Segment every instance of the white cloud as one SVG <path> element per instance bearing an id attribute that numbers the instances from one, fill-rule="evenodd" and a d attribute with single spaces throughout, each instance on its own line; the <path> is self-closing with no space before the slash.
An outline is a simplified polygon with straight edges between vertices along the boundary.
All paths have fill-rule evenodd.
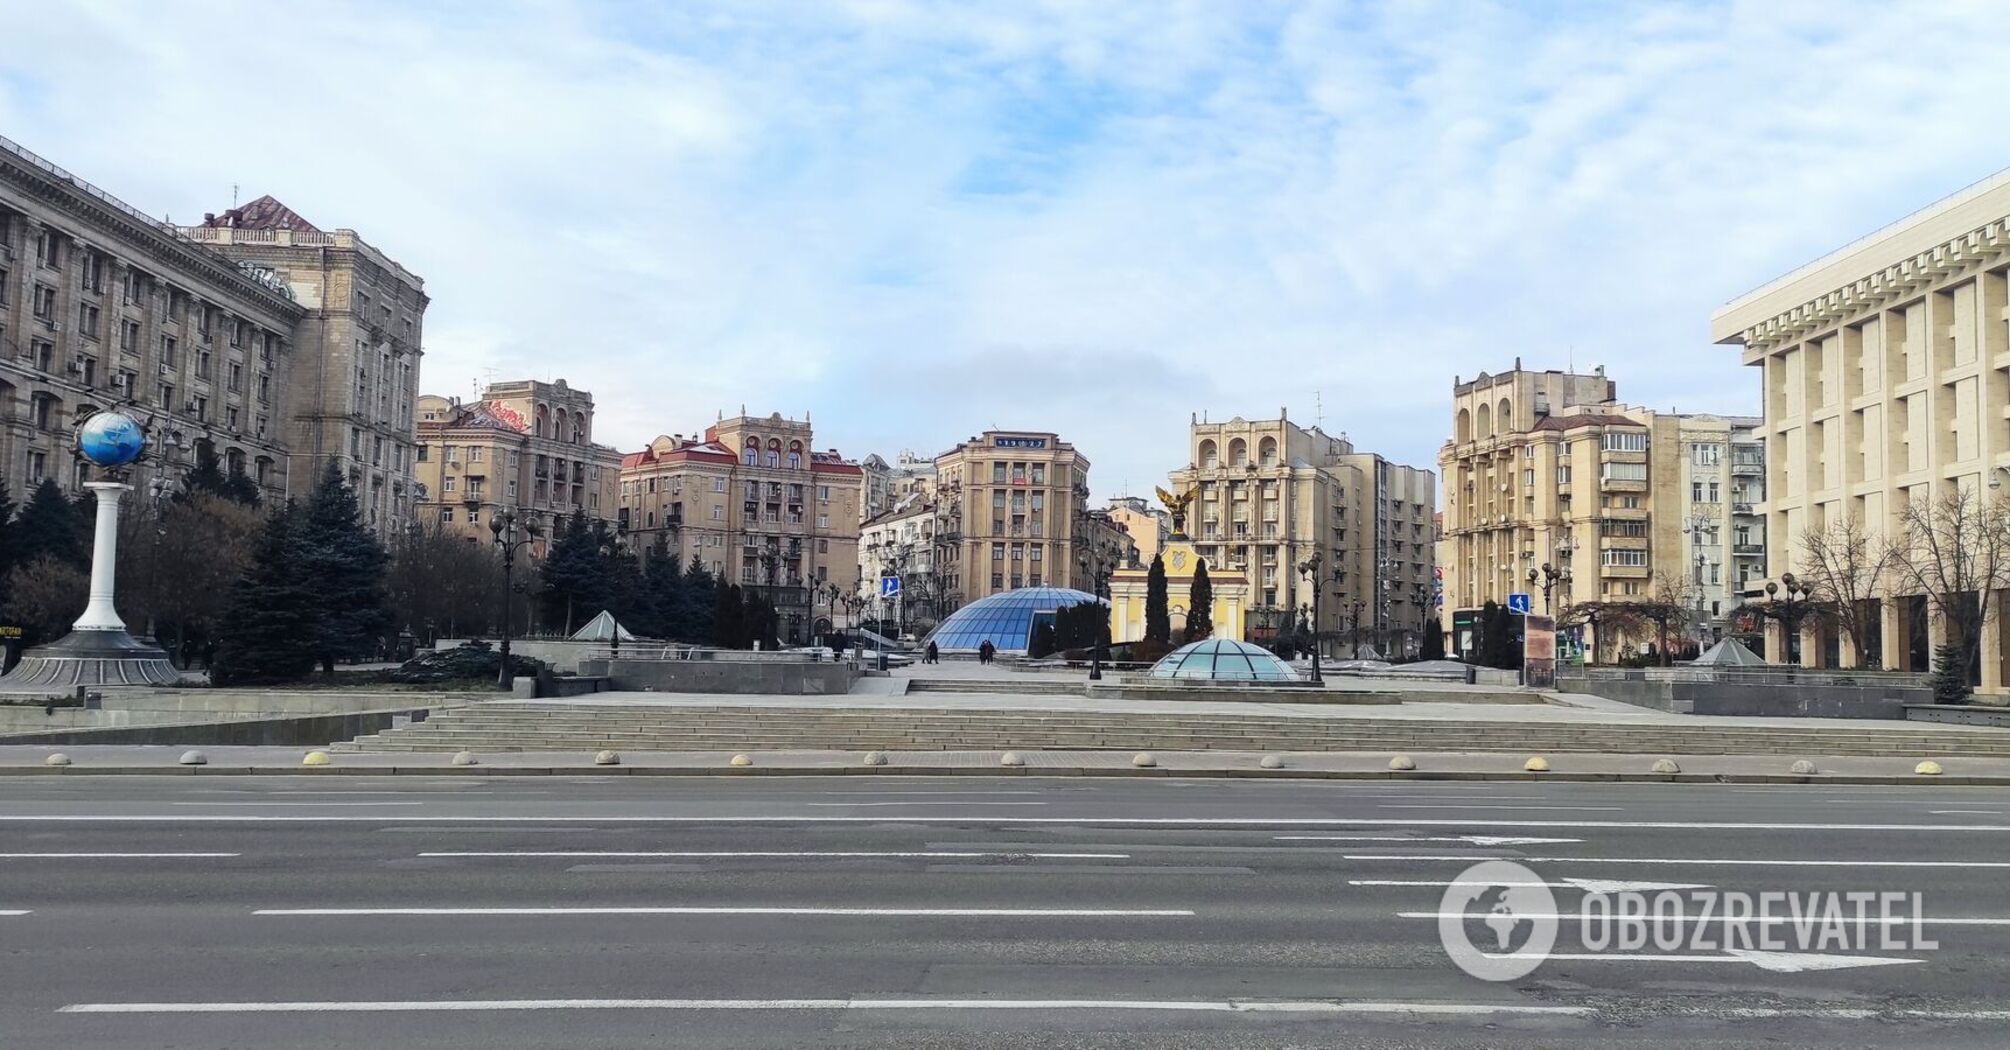
<path id="1" fill-rule="evenodd" d="M 1428 465 L 1443 435 L 1450 378 L 1523 360 L 1534 368 L 1605 363 L 1628 400 L 1693 410 L 1754 410 L 1756 382 L 1704 334 L 1710 309 L 1743 290 L 2005 164 L 1994 120 L 2010 90 L 2010 66 L 1988 60 L 2010 36 L 1996 4 L 1728 3 L 1547 8 L 1504 2 L 1166 4 L 872 1 L 819 5 L 744 0 L 651 5 L 166 4 L 0 0 L 0 130 L 140 207 L 186 221 L 228 205 L 230 187 L 278 196 L 322 226 L 350 226 L 429 280 L 427 389 L 464 394 L 480 375 L 561 375 L 597 394 L 603 438 L 628 448 L 739 408 L 815 413 L 822 443 L 850 452 L 938 449 L 991 424 L 1055 429 L 1092 456 L 1097 489 L 1143 491 L 1183 459 L 1188 414 L 1314 414 L 1369 448 Z"/>

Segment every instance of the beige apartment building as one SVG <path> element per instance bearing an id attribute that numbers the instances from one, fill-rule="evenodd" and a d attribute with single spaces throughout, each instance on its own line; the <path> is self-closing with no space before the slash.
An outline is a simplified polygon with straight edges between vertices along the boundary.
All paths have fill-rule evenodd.
<path id="1" fill-rule="evenodd" d="M 490 384 L 472 404 L 436 395 L 419 396 L 415 464 L 419 519 L 485 543 L 490 540 L 489 521 L 505 510 L 538 527 L 545 537 L 532 548 L 540 554 L 575 511 L 613 524 L 617 519 L 621 454 L 612 447 L 593 442 L 593 399 L 589 392 L 573 389 L 561 378 L 555 382 L 525 381 Z"/>
<path id="2" fill-rule="evenodd" d="M 413 415 L 418 391 L 424 314 L 429 302 L 423 280 L 347 229 L 322 231 L 272 197 L 265 196 L 178 232 L 228 259 L 272 276 L 304 310 L 291 334 L 296 357 L 283 385 L 274 385 L 268 395 L 281 398 L 282 439 L 292 455 L 291 492 L 298 496 L 310 490 L 331 462 L 338 464 L 355 488 L 364 521 L 385 535 L 413 519 L 416 437 Z"/>
<path id="3" fill-rule="evenodd" d="M 784 639 L 799 644 L 835 622 L 833 592 L 850 595 L 858 585 L 862 471 L 834 450 L 815 451 L 811 421 L 746 415 L 722 418 L 701 435 L 664 435 L 622 460 L 618 511 L 634 547 L 648 555 L 660 543 L 683 563 L 695 558 L 726 581 L 761 590 L 780 612 Z"/>
<path id="4" fill-rule="evenodd" d="M 937 495 L 953 546 L 953 568 L 945 567 L 955 579 L 960 604 L 1019 587 L 1058 586 L 1089 590 L 1090 581 L 1077 565 L 1080 519 L 1087 506 L 1089 460 L 1050 431 L 986 431 L 935 457 Z"/>
<path id="5" fill-rule="evenodd" d="M 1676 601 L 1693 610 L 1691 628 L 1700 643 L 1721 635 L 1744 592 L 1764 582 L 1764 523 L 1755 510 L 1763 491 L 1763 449 L 1755 435 L 1757 419 L 1658 412 L 1618 401 L 1616 384 L 1599 369 L 1590 374 L 1525 370 L 1518 359 L 1512 371 L 1453 382 L 1453 436 L 1439 453 L 1446 484 L 1440 543 L 1448 649 L 1465 654 L 1477 644 L 1471 615 L 1488 601 L 1507 604 L 1512 593 L 1528 593 L 1535 610 L 1558 614 L 1574 603 Z"/>
<path id="6" fill-rule="evenodd" d="M 2002 172 L 1778 278 L 1720 308 L 1710 320 L 1713 340 L 1742 348 L 1742 361 L 1761 370 L 1764 404 L 1766 545 L 1773 566 L 1800 569 L 1800 537 L 1846 519 L 1857 519 L 1873 537 L 1896 536 L 1907 501 L 1927 502 L 1957 490 L 1993 498 L 2010 466 L 2010 237 L 2010 171 Z M 1909 595 L 1886 579 L 1869 652 L 1855 653 L 1849 639 L 1812 620 L 1804 622 L 1800 648 L 1803 663 L 1925 670 L 1933 647 L 1947 639 L 1947 626 L 1921 595 Z M 1980 683 L 1983 691 L 2002 692 L 2007 674 L 2000 592 L 1981 642 Z"/>
<path id="7" fill-rule="evenodd" d="M 1357 452 L 1349 439 L 1293 424 L 1283 410 L 1276 420 L 1209 422 L 1195 416 L 1190 426 L 1189 464 L 1169 475 L 1175 492 L 1195 495 L 1185 525 L 1197 556 L 1208 563 L 1211 576 L 1235 575 L 1246 580 L 1250 592 L 1249 633 L 1251 640 L 1265 640 L 1313 604 L 1313 583 L 1299 568 L 1315 553 L 1319 558 L 1319 605 L 1315 630 L 1329 655 L 1412 652 L 1419 643 L 1433 597 L 1435 475 L 1429 470 L 1392 463 L 1376 453 Z"/>
<path id="8" fill-rule="evenodd" d="M 1127 496 L 1113 499 L 1106 510 L 1108 517 L 1126 531 L 1135 547 L 1138 564 L 1146 566 L 1162 551 L 1170 533 L 1170 518 L 1166 510 L 1141 497 Z"/>
<path id="9" fill-rule="evenodd" d="M 905 630 L 919 637 L 960 605 L 960 587 L 954 557 L 958 545 L 937 500 L 929 493 L 914 491 L 896 498 L 892 506 L 860 524 L 858 594 L 868 601 L 872 616 L 906 625 Z M 902 581 L 897 599 L 881 600 L 881 579 L 895 575 Z"/>
<path id="10" fill-rule="evenodd" d="M 318 347 L 300 343 L 297 334 L 311 310 L 272 270 L 232 262 L 10 141 L 0 138 L 0 475 L 17 501 L 47 477 L 74 495 L 81 493 L 85 465 L 73 456 L 75 425 L 95 410 L 119 407 L 150 426 L 155 454 L 133 470 L 142 493 L 157 476 L 177 481 L 205 446 L 230 470 L 247 474 L 275 501 L 311 482 L 289 455 L 285 393 L 300 371 L 317 368 Z"/>

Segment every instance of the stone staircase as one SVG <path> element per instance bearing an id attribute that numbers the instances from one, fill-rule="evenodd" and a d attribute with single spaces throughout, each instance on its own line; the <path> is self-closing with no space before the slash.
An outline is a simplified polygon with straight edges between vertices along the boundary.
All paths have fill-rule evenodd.
<path id="1" fill-rule="evenodd" d="M 1009 750 L 1476 751 L 1533 753 L 1760 754 L 1844 756 L 2010 756 L 2010 730 L 1879 727 L 1832 721 L 1792 727 L 1721 725 L 1618 725 L 1571 722 L 1151 713 L 743 706 L 600 706 L 522 703 L 488 703 L 448 709 L 426 720 L 333 745 L 333 750 L 374 752 L 630 750 L 713 751 L 770 750 Z"/>
<path id="2" fill-rule="evenodd" d="M 1053 695 L 1082 697 L 1087 695 L 1088 682 L 1046 679 L 1026 676 L 1025 680 L 988 680 L 913 678 L 909 680 L 906 692 L 911 693 L 978 694 L 997 695 Z"/>

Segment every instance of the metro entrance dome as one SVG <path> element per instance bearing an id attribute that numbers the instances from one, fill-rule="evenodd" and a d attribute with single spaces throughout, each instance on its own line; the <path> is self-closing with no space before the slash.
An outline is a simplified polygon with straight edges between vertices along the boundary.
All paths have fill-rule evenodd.
<path id="1" fill-rule="evenodd" d="M 1075 589 L 1052 587 L 1027 587 L 991 595 L 968 604 L 955 611 L 924 639 L 924 645 L 931 642 L 944 652 L 976 652 L 986 640 L 999 652 L 1025 654 L 1038 626 L 1043 623 L 1051 624 L 1058 609 L 1101 600 L 1093 595 Z"/>

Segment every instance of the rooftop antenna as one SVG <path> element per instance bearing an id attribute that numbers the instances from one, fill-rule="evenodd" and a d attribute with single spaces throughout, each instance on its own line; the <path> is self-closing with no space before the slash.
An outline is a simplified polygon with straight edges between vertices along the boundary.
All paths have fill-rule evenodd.
<path id="1" fill-rule="evenodd" d="M 1322 391 L 1315 389 L 1315 427 L 1323 430 L 1323 396 Z"/>
<path id="2" fill-rule="evenodd" d="M 232 208 L 235 209 L 238 207 L 239 195 L 239 185 L 233 182 L 232 189 Z"/>

